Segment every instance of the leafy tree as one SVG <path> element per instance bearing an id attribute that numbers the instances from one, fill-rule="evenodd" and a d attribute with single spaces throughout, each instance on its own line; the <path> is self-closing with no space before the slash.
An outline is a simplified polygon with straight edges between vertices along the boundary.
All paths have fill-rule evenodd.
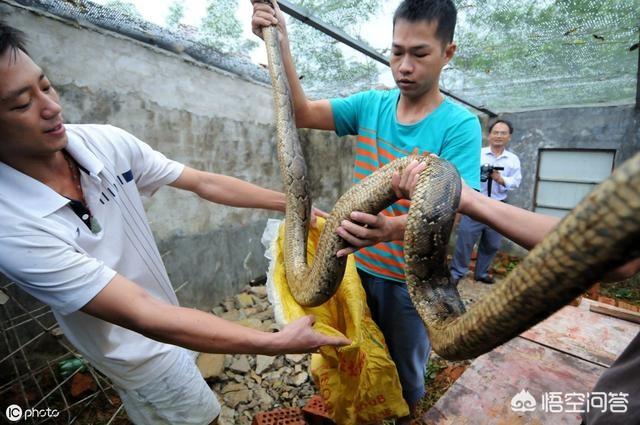
<path id="1" fill-rule="evenodd" d="M 462 78 L 443 79 L 458 93 L 479 103 L 491 103 L 499 109 L 601 102 L 633 98 L 633 72 L 638 57 L 629 54 L 628 49 L 638 38 L 638 17 L 637 0 L 457 0 L 460 20 L 455 34 L 459 49 L 451 64 L 453 69 L 445 72 Z"/>
<path id="2" fill-rule="evenodd" d="M 372 88 L 377 81 L 379 71 L 373 60 L 356 60 L 352 57 L 364 58 L 359 52 L 352 56 L 345 53 L 349 48 L 301 22 L 291 18 L 289 30 L 293 43 L 293 53 L 299 73 L 304 77 L 303 84 L 312 93 L 320 93 L 325 96 L 350 93 L 360 88 Z M 246 53 L 258 46 L 258 41 L 243 39 L 241 25 L 235 14 L 238 6 L 238 0 L 207 0 L 206 15 L 199 26 L 200 41 L 223 52 Z M 343 30 L 347 30 L 357 28 L 380 9 L 383 2 L 378 0 L 299 0 L 296 4 L 309 10 L 323 21 Z"/>
<path id="3" fill-rule="evenodd" d="M 310 95 L 327 96 L 345 95 L 363 89 L 374 88 L 379 77 L 379 68 L 373 60 L 366 58 L 359 53 L 354 56 L 363 60 L 355 60 L 345 53 L 349 48 L 302 22 L 291 19 L 289 25 L 289 31 L 292 42 L 292 51 L 299 75 L 303 77 L 303 84 Z M 381 0 L 302 0 L 296 3 L 310 11 L 322 21 L 346 32 L 351 31 L 350 35 L 357 38 L 358 34 L 355 30 L 377 12 L 382 6 Z"/>
<path id="4" fill-rule="evenodd" d="M 135 5 L 131 1 L 125 0 L 110 0 L 104 4 L 106 5 L 104 6 L 117 10 L 124 15 L 127 16 L 139 19 L 142 19 L 142 16 Z"/>
<path id="5" fill-rule="evenodd" d="M 242 35 L 242 28 L 235 14 L 238 6 L 238 0 L 207 0 L 206 14 L 201 23 L 200 29 L 201 37 L 200 41 L 215 48 L 220 51 L 225 52 L 247 53 L 258 45 L 256 41 L 244 39 Z"/>
<path id="6" fill-rule="evenodd" d="M 184 17 L 185 11 L 185 7 L 183 2 L 179 0 L 175 0 L 170 6 L 169 9 L 168 14 L 166 18 L 166 25 L 170 28 L 177 28 Z"/>

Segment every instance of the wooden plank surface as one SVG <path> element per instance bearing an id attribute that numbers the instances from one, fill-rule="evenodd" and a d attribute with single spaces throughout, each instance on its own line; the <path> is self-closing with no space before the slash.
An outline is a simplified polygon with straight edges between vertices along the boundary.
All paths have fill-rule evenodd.
<path id="1" fill-rule="evenodd" d="M 640 330 L 640 325 L 608 316 L 591 312 L 585 309 L 568 306 L 560 310 L 549 318 L 522 334 L 523 337 L 553 348 L 559 351 L 566 352 L 589 361 L 595 362 L 605 366 L 610 366 L 611 364 Z"/>
<path id="2" fill-rule="evenodd" d="M 545 411 L 542 405 L 542 398 L 552 392 L 565 394 L 576 393 L 585 395 L 592 389 L 601 373 L 619 354 L 637 333 L 640 325 L 590 312 L 576 307 L 565 307 L 555 315 L 523 334 L 525 338 L 519 337 L 476 359 L 446 393 L 423 418 L 424 423 L 442 425 L 535 425 L 540 424 L 577 425 L 581 423 L 579 408 L 566 405 L 561 413 Z M 535 411 L 517 412 L 511 408 L 512 398 L 523 390 L 528 391 L 536 402 Z"/>
<path id="3" fill-rule="evenodd" d="M 640 324 L 640 313 L 636 312 L 610 305 L 595 305 L 591 305 L 589 311 L 610 316 L 628 321 L 635 323 Z"/>

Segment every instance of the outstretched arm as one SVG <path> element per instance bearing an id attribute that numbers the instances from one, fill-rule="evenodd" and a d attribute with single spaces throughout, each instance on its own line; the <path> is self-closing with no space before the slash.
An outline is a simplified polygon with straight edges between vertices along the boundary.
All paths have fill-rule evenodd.
<path id="1" fill-rule="evenodd" d="M 536 213 L 501 202 L 483 195 L 471 189 L 463 183 L 461 200 L 458 212 L 466 215 L 475 220 L 488 225 L 501 234 L 527 249 L 531 249 L 543 239 L 556 225 L 560 220 L 559 218 Z"/>
<path id="2" fill-rule="evenodd" d="M 501 202 L 485 196 L 462 183 L 461 197 L 458 212 L 466 215 L 475 220 L 488 225 L 506 237 L 527 249 L 531 249 L 545 237 L 560 220 L 556 217 L 542 215 Z M 392 185 L 396 194 L 400 198 L 410 199 L 412 195 L 420 173 L 427 167 L 425 162 L 412 161 L 402 174 L 396 173 L 392 179 Z"/>
<path id="3" fill-rule="evenodd" d="M 279 354 L 312 352 L 325 345 L 340 346 L 350 344 L 349 340 L 343 337 L 330 337 L 314 331 L 312 327 L 314 320 L 312 316 L 306 316 L 287 325 L 278 333 L 264 332 L 238 325 L 202 311 L 171 305 L 157 299 L 133 282 L 120 275 L 116 275 L 98 294 L 81 309 L 85 313 L 136 332 L 158 341 L 168 343 L 203 352 L 236 354 L 237 353 L 274 355 Z"/>
<path id="4" fill-rule="evenodd" d="M 258 186 L 236 178 L 224 175 L 197 170 L 186 166 L 181 175 L 170 186 L 190 191 L 211 202 L 241 208 L 257 208 L 284 212 L 286 205 L 285 197 L 283 193 L 278 192 Z M 316 216 L 328 217 L 327 213 L 313 206 L 311 222 L 315 224 Z"/>
<path id="5" fill-rule="evenodd" d="M 492 199 L 473 190 L 463 183 L 460 204 L 457 211 L 478 221 L 488 225 L 506 237 L 527 249 L 531 249 L 545 238 L 548 233 L 559 223 L 560 219 L 556 217 L 548 216 L 530 211 Z M 419 173 L 425 169 L 425 163 L 412 162 L 402 175 L 398 174 L 393 176 L 393 186 L 397 196 L 401 198 L 410 198 L 417 182 Z M 607 274 L 603 281 L 619 281 L 632 276 L 640 270 L 640 257 Z"/>
<path id="6" fill-rule="evenodd" d="M 186 166 L 182 173 L 170 186 L 190 191 L 211 202 L 242 208 L 258 208 L 283 212 L 285 208 L 285 199 L 282 193 L 267 189 L 258 186 L 233 177 L 197 170 Z"/>
<path id="7" fill-rule="evenodd" d="M 283 64 L 292 94 L 296 126 L 300 128 L 309 128 L 325 130 L 336 130 L 331 106 L 328 100 L 322 100 L 312 101 L 307 98 L 302 87 L 293 62 L 286 28 L 284 15 L 276 3 L 272 5 L 271 1 L 265 2 L 258 0 L 253 0 L 252 32 L 262 39 L 262 28 L 276 24 L 280 34 L 280 42 Z"/>

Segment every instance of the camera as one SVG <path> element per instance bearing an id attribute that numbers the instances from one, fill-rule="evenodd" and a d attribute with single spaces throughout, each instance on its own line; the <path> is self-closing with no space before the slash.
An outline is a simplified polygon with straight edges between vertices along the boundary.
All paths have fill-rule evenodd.
<path id="1" fill-rule="evenodd" d="M 481 182 L 485 182 L 489 180 L 491 175 L 492 174 L 494 170 L 500 171 L 504 170 L 504 167 L 498 167 L 487 163 L 488 164 L 485 164 L 481 165 L 480 172 L 481 176 L 480 177 Z"/>
<path id="2" fill-rule="evenodd" d="M 493 166 L 493 165 L 487 163 L 480 166 L 480 178 L 481 182 L 487 182 L 487 193 L 489 197 L 491 197 L 491 193 L 493 178 L 492 180 L 491 175 L 494 170 L 499 171 L 504 170 L 504 167 Z"/>

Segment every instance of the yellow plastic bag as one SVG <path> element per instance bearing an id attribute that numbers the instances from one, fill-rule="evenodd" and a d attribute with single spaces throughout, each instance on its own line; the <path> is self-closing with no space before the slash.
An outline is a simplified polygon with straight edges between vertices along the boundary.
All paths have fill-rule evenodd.
<path id="1" fill-rule="evenodd" d="M 327 302 L 321 306 L 310 308 L 300 306 L 293 298 L 286 282 L 282 244 L 284 237 L 284 225 L 280 225 L 277 238 L 273 247 L 269 280 L 272 301 L 276 309 L 276 317 L 288 322 L 311 313 L 316 317 L 315 329 L 327 335 L 345 335 L 353 342 L 350 346 L 337 349 L 333 347 L 323 347 L 320 354 L 312 355 L 310 369 L 311 374 L 335 422 L 340 425 L 372 423 L 386 418 L 407 416 L 410 411 L 402 396 L 402 391 L 395 365 L 391 359 L 385 344 L 383 335 L 372 319 L 366 303 L 366 296 L 360 282 L 353 257 L 349 256 L 344 278 L 336 294 Z M 310 230 L 308 241 L 308 264 L 312 263 L 316 244 L 324 225 L 324 220 L 319 218 L 317 225 Z"/>

